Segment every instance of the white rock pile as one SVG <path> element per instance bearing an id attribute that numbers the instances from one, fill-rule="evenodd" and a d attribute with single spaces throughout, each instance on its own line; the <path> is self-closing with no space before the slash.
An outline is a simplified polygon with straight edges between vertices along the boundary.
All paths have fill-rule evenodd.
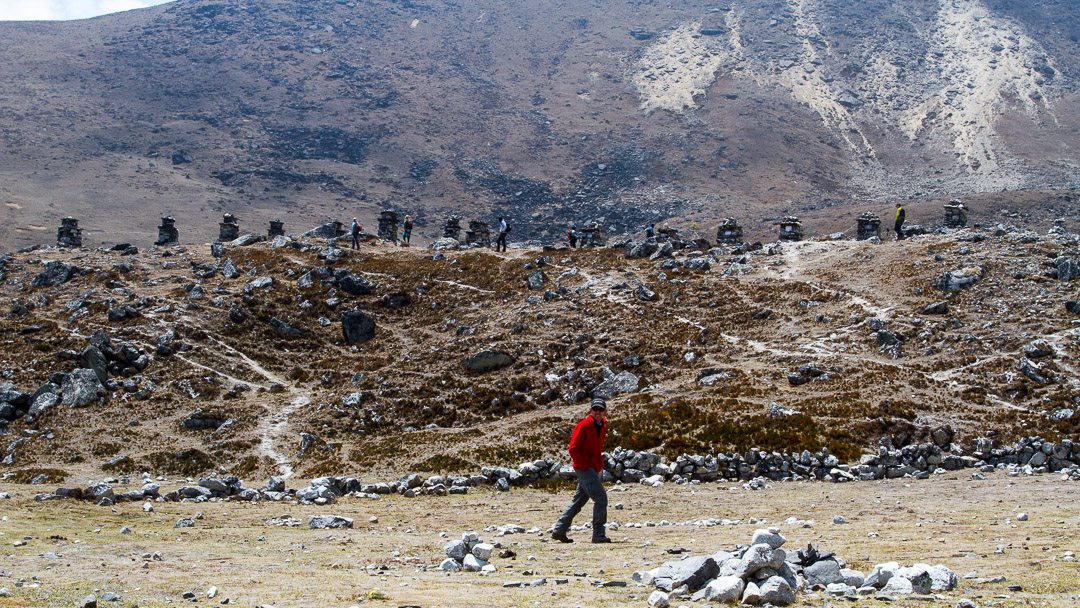
<path id="1" fill-rule="evenodd" d="M 884 600 L 892 600 L 898 595 L 924 594 L 951 591 L 957 584 L 957 576 L 945 566 L 918 564 L 903 568 L 896 562 L 880 563 L 867 575 L 847 567 L 843 560 L 829 553 L 820 553 L 812 546 L 795 551 L 788 551 L 781 548 L 786 542 L 779 529 L 774 528 L 755 530 L 750 546 L 740 546 L 732 551 L 719 551 L 713 554 L 687 557 L 679 561 L 667 562 L 652 570 L 634 572 L 633 579 L 635 583 L 658 588 L 648 598 L 648 605 L 665 608 L 673 598 L 722 603 L 740 603 L 750 605 L 788 605 L 796 602 L 796 594 L 810 590 L 822 591 L 830 595 L 851 598 L 870 596 Z"/>
<path id="2" fill-rule="evenodd" d="M 459 570 L 487 573 L 492 573 L 497 570 L 495 566 L 489 563 L 495 548 L 493 544 L 482 542 L 476 532 L 464 532 L 460 540 L 449 541 L 444 547 L 444 551 L 447 557 L 439 566 L 441 570 L 450 572 Z"/>

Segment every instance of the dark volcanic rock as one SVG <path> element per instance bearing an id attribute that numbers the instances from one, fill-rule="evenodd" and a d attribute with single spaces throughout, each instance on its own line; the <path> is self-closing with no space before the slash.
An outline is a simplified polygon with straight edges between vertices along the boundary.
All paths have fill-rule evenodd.
<path id="1" fill-rule="evenodd" d="M 343 336 L 347 344 L 367 342 L 375 337 L 375 324 L 374 319 L 364 313 L 357 311 L 346 311 L 341 314 L 341 319 Z"/>
<path id="2" fill-rule="evenodd" d="M 345 292 L 354 295 L 366 295 L 371 293 L 373 286 L 367 279 L 361 276 L 353 274 L 347 274 L 338 281 L 338 287 Z"/>
<path id="3" fill-rule="evenodd" d="M 33 287 L 52 287 L 60 285 L 70 280 L 73 275 L 79 271 L 76 267 L 68 265 L 55 261 L 50 261 L 45 264 L 45 269 L 30 282 Z"/>
<path id="4" fill-rule="evenodd" d="M 77 369 L 66 375 L 61 386 L 62 403 L 67 406 L 77 408 L 99 400 L 101 395 L 107 391 L 94 371 L 89 369 Z"/>

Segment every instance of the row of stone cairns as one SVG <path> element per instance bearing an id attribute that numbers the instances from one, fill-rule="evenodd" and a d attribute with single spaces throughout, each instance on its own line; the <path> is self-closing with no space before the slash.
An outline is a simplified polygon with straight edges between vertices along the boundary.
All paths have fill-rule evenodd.
<path id="1" fill-rule="evenodd" d="M 75 217 L 64 217 L 57 231 L 57 246 L 61 248 L 78 248 L 82 246 L 82 232 Z M 465 235 L 466 246 L 491 247 L 491 229 L 485 221 L 472 220 Z M 716 239 L 719 244 L 738 245 L 743 242 L 743 229 L 735 218 L 726 218 L 717 229 Z M 378 237 L 393 242 L 398 240 L 399 213 L 385 209 L 378 218 Z M 857 218 L 857 240 L 868 240 L 881 235 L 881 219 L 875 214 L 868 212 Z M 967 225 L 969 211 L 957 198 L 945 205 L 945 227 L 960 228 Z M 787 216 L 780 221 L 779 241 L 802 241 L 805 237 L 805 229 L 797 216 Z M 172 216 L 161 217 L 156 246 L 176 245 L 179 241 L 179 234 Z M 218 242 L 231 242 L 240 237 L 240 228 L 236 217 L 230 213 L 225 213 L 219 225 Z M 595 223 L 577 230 L 582 243 L 597 246 L 605 246 L 606 234 L 602 227 Z M 445 221 L 443 238 L 460 241 L 460 216 L 451 216 Z M 269 222 L 268 237 L 284 236 L 284 224 L 279 218 Z M 679 241 L 678 231 L 673 228 L 661 228 L 657 235 L 659 240 Z M 335 222 L 334 238 L 340 238 L 346 235 L 342 222 Z"/>
<path id="2" fill-rule="evenodd" d="M 821 552 L 811 545 L 796 551 L 788 551 L 781 548 L 787 541 L 776 527 L 755 530 L 749 545 L 741 545 L 730 551 L 719 551 L 710 555 L 690 556 L 679 561 L 667 562 L 652 570 L 634 572 L 633 579 L 636 583 L 657 588 L 648 599 L 648 605 L 663 608 L 669 607 L 672 598 L 723 603 L 741 603 L 747 605 L 788 605 L 795 602 L 797 593 L 812 589 L 855 600 L 860 596 L 871 596 L 886 601 L 895 599 L 894 595 L 925 594 L 951 591 L 957 586 L 957 575 L 943 565 L 914 564 L 910 567 L 902 567 L 896 562 L 878 564 L 868 575 L 846 567 L 844 561 L 830 553 Z"/>

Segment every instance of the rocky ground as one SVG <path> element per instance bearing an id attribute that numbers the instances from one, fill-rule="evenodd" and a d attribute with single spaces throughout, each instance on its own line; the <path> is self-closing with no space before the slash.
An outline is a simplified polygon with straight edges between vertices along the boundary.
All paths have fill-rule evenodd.
<path id="1" fill-rule="evenodd" d="M 778 525 L 792 552 L 811 543 L 822 553 L 831 552 L 851 569 L 868 576 L 875 565 L 884 563 L 944 565 L 957 575 L 952 591 L 892 595 L 899 606 L 957 605 L 966 600 L 978 606 L 1073 606 L 1078 572 L 1074 556 L 1080 544 L 1074 482 L 1063 482 L 1055 475 L 1013 478 L 997 472 L 978 482 L 968 474 L 952 473 L 927 481 L 893 480 L 853 484 L 789 483 L 754 492 L 732 484 L 668 485 L 658 489 L 631 483 L 610 489 L 612 545 L 588 544 L 589 531 L 570 532 L 578 542 L 568 545 L 548 541 L 545 533 L 570 498 L 571 486 L 500 493 L 490 489 L 463 496 L 347 498 L 329 506 L 270 503 L 152 503 L 153 512 L 144 512 L 141 503 L 124 503 L 111 508 L 67 501 L 34 502 L 31 486 L 4 483 L 0 532 L 5 558 L 0 574 L 0 606 L 79 606 L 92 593 L 100 605 L 155 607 L 181 604 L 188 592 L 199 604 L 284 607 L 321 606 L 645 606 L 656 587 L 635 584 L 633 575 L 685 557 L 703 557 L 748 542 L 754 530 Z M 494 572 L 443 571 L 444 546 L 471 530 L 492 546 Z M 796 606 L 849 602 L 809 588 L 799 591 Z M 328 516 L 352 519 L 352 528 L 311 530 L 310 519 Z M 883 606 L 889 601 L 862 595 L 854 605 Z M 673 596 L 670 605 L 708 605 Z M 162 482 L 167 489 L 184 481 L 170 478 Z"/>
<path id="2" fill-rule="evenodd" d="M 620 581 L 660 565 L 659 547 L 733 552 L 757 528 L 778 524 L 794 550 L 812 541 L 864 575 L 881 563 L 944 565 L 961 577 L 976 572 L 946 597 L 1006 603 L 1035 597 L 1064 605 L 1074 570 L 1067 559 L 1074 526 L 1067 502 L 1080 457 L 1077 439 L 1078 238 L 1061 223 L 1040 233 L 1005 224 L 929 232 L 901 242 L 833 239 L 731 246 L 612 237 L 606 247 L 577 250 L 514 247 L 506 254 L 439 243 L 439 249 L 404 248 L 371 237 L 357 250 L 315 237 L 150 248 L 75 249 L 35 248 L 0 257 L 8 314 L 0 323 L 4 448 L 5 535 L 14 539 L 11 596 L 69 603 L 96 589 L 151 606 L 215 586 L 227 597 L 245 604 L 306 605 L 311 571 L 363 571 L 363 582 L 346 591 L 328 582 L 318 593 L 330 604 L 349 605 L 374 586 L 401 604 L 472 605 L 466 586 L 490 584 L 507 605 L 552 597 L 583 603 L 644 603 L 656 588 L 591 587 L 587 580 Z M 552 547 L 540 539 L 569 496 L 565 446 L 572 426 L 595 395 L 609 401 L 608 478 L 623 481 L 611 497 L 624 542 L 612 548 Z M 494 580 L 475 573 L 436 574 L 446 542 L 471 529 L 490 544 L 513 523 L 517 558 L 485 555 L 497 569 Z M 294 539 L 313 515 L 351 518 L 353 528 Z M 575 550 L 574 563 L 531 564 L 528 544 L 561 556 Z M 105 563 L 101 582 L 85 582 L 86 563 Z M 1037 534 L 1012 519 L 1013 509 L 1043 525 Z M 135 581 L 146 569 L 172 572 L 149 583 Z M 142 543 L 128 555 L 114 552 L 128 537 Z M 808 585 L 799 591 L 799 602 L 825 597 Z M 699 525 L 650 527 L 661 520 Z M 501 587 L 547 579 L 536 587 Z M 831 525 L 835 514 L 853 523 Z"/>
<path id="3" fill-rule="evenodd" d="M 582 250 L 421 250 L 371 242 L 356 252 L 316 239 L 174 247 L 147 251 L 38 249 L 5 257 L 3 291 L 11 308 L 0 324 L 3 339 L 4 423 L 12 440 L 4 452 L 5 472 L 29 480 L 42 473 L 58 480 L 82 472 L 265 475 L 370 474 L 385 482 L 405 472 L 474 473 L 484 466 L 513 466 L 547 456 L 561 462 L 569 430 L 589 396 L 611 398 L 612 447 L 656 452 L 670 462 L 681 454 L 764 451 L 830 453 L 841 463 L 855 463 L 866 450 L 931 444 L 931 430 L 949 427 L 940 448 L 953 444 L 986 453 L 1036 434 L 1052 442 L 1074 437 L 1077 414 L 1077 317 L 1075 311 L 1076 237 L 1060 227 L 1044 234 L 997 226 L 924 235 L 900 243 L 829 240 L 696 250 L 615 239 L 610 247 Z"/>

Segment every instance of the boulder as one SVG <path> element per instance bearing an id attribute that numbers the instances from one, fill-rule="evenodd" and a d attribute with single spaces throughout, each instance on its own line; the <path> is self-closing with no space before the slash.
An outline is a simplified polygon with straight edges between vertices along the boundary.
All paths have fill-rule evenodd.
<path id="1" fill-rule="evenodd" d="M 984 265 L 968 267 L 944 273 L 937 278 L 934 283 L 934 287 L 942 291 L 958 291 L 969 287 L 980 281 L 987 269 Z"/>
<path id="2" fill-rule="evenodd" d="M 78 271 L 76 267 L 67 265 L 57 261 L 50 261 L 45 264 L 44 270 L 32 280 L 31 287 L 54 287 L 63 284 L 72 278 Z"/>
<path id="3" fill-rule="evenodd" d="M 778 529 L 758 529 L 754 531 L 750 545 L 764 544 L 773 549 L 777 549 L 786 543 L 786 539 L 780 534 Z"/>
<path id="4" fill-rule="evenodd" d="M 542 270 L 536 270 L 527 275 L 526 280 L 528 289 L 535 291 L 543 290 L 545 284 L 544 277 Z"/>
<path id="5" fill-rule="evenodd" d="M 826 586 L 835 583 L 844 583 L 844 578 L 840 571 L 839 563 L 832 559 L 826 559 L 818 561 L 807 567 L 802 571 L 808 585 L 813 585 L 818 584 Z"/>
<path id="6" fill-rule="evenodd" d="M 371 293 L 374 286 L 365 277 L 349 273 L 342 277 L 338 281 L 338 287 L 343 291 L 352 295 L 366 295 Z"/>
<path id="7" fill-rule="evenodd" d="M 778 606 L 787 605 L 791 604 L 795 602 L 795 594 L 787 581 L 783 578 L 779 576 L 773 576 L 758 584 L 761 602 Z"/>
<path id="8" fill-rule="evenodd" d="M 335 239 L 340 237 L 339 231 L 341 224 L 337 222 L 332 222 L 319 226 L 300 235 L 301 238 L 309 238 L 314 237 L 326 239 Z"/>
<path id="9" fill-rule="evenodd" d="M 865 579 L 864 585 L 881 589 L 885 586 L 900 567 L 897 562 L 889 562 L 876 565 L 871 572 Z"/>
<path id="10" fill-rule="evenodd" d="M 922 314 L 926 315 L 937 314 L 947 314 L 948 310 L 948 302 L 943 300 L 929 305 L 922 310 Z"/>
<path id="11" fill-rule="evenodd" d="M 228 243 L 229 248 L 243 247 L 251 245 L 261 241 L 265 239 L 265 237 L 249 234 L 245 234 Z"/>
<path id="12" fill-rule="evenodd" d="M 468 548 L 464 542 L 460 540 L 453 540 L 444 545 L 444 553 L 450 558 L 459 562 L 463 561 L 466 555 L 469 553 Z"/>
<path id="13" fill-rule="evenodd" d="M 951 591 L 957 586 L 957 577 L 955 573 L 943 565 L 939 564 L 930 567 L 927 572 L 931 580 L 931 591 L 936 592 L 946 592 Z"/>
<path id="14" fill-rule="evenodd" d="M 341 313 L 341 321 L 344 340 L 348 344 L 367 342 L 375 337 L 375 324 L 374 319 L 362 312 L 353 310 Z"/>
<path id="15" fill-rule="evenodd" d="M 466 369 L 471 372 L 482 373 L 501 369 L 510 366 L 515 362 L 515 358 L 508 353 L 501 351 L 484 351 L 471 356 L 465 364 Z"/>
<path id="16" fill-rule="evenodd" d="M 660 590 L 656 590 L 651 593 L 647 600 L 647 605 L 656 608 L 669 608 L 670 602 L 668 594 Z"/>
<path id="17" fill-rule="evenodd" d="M 712 580 L 705 588 L 704 600 L 711 602 L 725 603 L 733 603 L 741 599 L 745 587 L 745 583 L 741 578 L 734 576 L 723 576 Z"/>
<path id="18" fill-rule="evenodd" d="M 60 391 L 63 405 L 75 408 L 82 407 L 88 404 L 99 400 L 102 394 L 107 393 L 105 388 L 94 371 L 89 369 L 77 369 L 65 375 Z"/>
<path id="19" fill-rule="evenodd" d="M 81 368 L 93 370 L 101 383 L 106 383 L 108 376 L 107 361 L 103 353 L 97 348 L 92 345 L 83 350 L 79 357 L 79 364 Z"/>
<path id="20" fill-rule="evenodd" d="M 221 272 L 223 277 L 230 280 L 239 277 L 242 273 L 231 259 L 226 259 L 222 265 Z"/>
<path id="21" fill-rule="evenodd" d="M 606 380 L 594 388 L 591 392 L 592 398 L 610 399 L 617 395 L 630 392 L 638 391 L 639 377 L 627 371 L 623 371 L 613 377 Z"/>
<path id="22" fill-rule="evenodd" d="M 312 516 L 309 521 L 309 528 L 313 530 L 322 529 L 351 529 L 353 526 L 353 520 L 349 518 L 329 515 L 330 516 Z"/>
<path id="23" fill-rule="evenodd" d="M 750 547 L 745 553 L 735 568 L 734 575 L 745 578 L 764 568 L 770 568 L 778 571 L 785 563 L 786 553 L 783 549 L 774 549 L 766 544 L 757 544 Z"/>
<path id="24" fill-rule="evenodd" d="M 686 558 L 677 562 L 666 562 L 659 569 L 657 573 L 658 586 L 667 591 L 686 585 L 690 590 L 696 590 L 704 586 L 706 582 L 715 577 L 719 572 L 719 566 L 711 556 L 695 556 Z"/>

